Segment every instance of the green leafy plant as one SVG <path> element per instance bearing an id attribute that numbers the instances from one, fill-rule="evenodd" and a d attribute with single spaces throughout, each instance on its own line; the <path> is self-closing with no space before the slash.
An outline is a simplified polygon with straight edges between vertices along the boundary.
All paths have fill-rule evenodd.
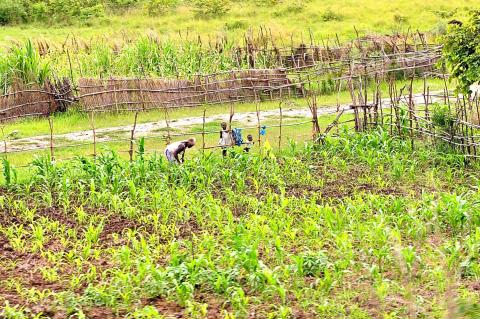
<path id="1" fill-rule="evenodd" d="M 213 18 L 222 16 L 226 14 L 229 10 L 229 1 L 221 0 L 194 0 L 193 3 L 195 14 L 198 18 Z"/>
<path id="2" fill-rule="evenodd" d="M 446 35 L 443 38 L 444 47 L 443 48 L 443 59 L 450 72 L 450 74 L 458 80 L 458 90 L 464 93 L 469 93 L 471 85 L 479 81 L 480 65 L 477 63 L 480 58 L 480 53 L 478 49 L 480 42 L 478 35 L 480 31 L 480 10 L 473 10 L 468 21 L 463 24 L 454 23 L 449 25 Z"/>
<path id="3" fill-rule="evenodd" d="M 24 2 L 20 0 L 0 0 L 0 25 L 4 25 L 17 23 L 26 22 L 28 17 Z"/>
<path id="4" fill-rule="evenodd" d="M 170 12 L 176 8 L 178 6 L 179 2 L 178 0 L 147 0 L 144 5 L 145 11 L 151 16 L 159 16 L 164 15 Z"/>

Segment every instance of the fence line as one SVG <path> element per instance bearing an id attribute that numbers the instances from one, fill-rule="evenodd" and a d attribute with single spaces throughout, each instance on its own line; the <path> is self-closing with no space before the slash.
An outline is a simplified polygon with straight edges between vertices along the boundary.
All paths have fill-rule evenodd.
<path id="1" fill-rule="evenodd" d="M 349 57 L 331 61 L 318 61 L 311 65 L 295 65 L 288 68 L 235 70 L 196 75 L 191 79 L 179 79 L 175 80 L 138 78 L 134 79 L 80 79 L 77 87 L 67 79 L 46 82 L 43 87 L 36 85 L 22 86 L 17 84 L 11 92 L 0 96 L 0 122 L 39 115 L 49 115 L 53 112 L 65 110 L 73 103 L 79 102 L 83 110 L 104 109 L 108 111 L 129 110 L 136 111 L 159 107 L 192 106 L 223 103 L 254 101 L 256 97 L 262 100 L 273 100 L 303 96 L 308 92 L 320 93 L 324 90 L 332 90 L 333 82 L 367 75 L 384 77 L 395 72 L 403 72 L 405 76 L 408 72 L 432 73 L 440 55 L 441 46 L 431 46 L 422 51 L 406 52 L 398 52 L 376 56 Z M 124 108 L 128 105 L 137 107 L 131 108 Z M 75 92 L 79 92 L 77 96 L 73 96 Z"/>

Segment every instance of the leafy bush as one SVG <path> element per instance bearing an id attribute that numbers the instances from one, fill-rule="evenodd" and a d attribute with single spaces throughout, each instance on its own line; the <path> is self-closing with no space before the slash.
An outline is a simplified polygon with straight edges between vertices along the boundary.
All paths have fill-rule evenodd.
<path id="1" fill-rule="evenodd" d="M 438 104 L 433 107 L 432 112 L 432 122 L 443 130 L 448 133 L 453 131 L 454 118 L 449 109 L 447 105 L 438 105 Z"/>
<path id="2" fill-rule="evenodd" d="M 321 16 L 321 17 L 324 22 L 333 21 L 340 21 L 344 18 L 343 17 L 342 15 L 337 13 L 330 9 L 327 9 Z"/>
<path id="3" fill-rule="evenodd" d="M 442 9 L 434 10 L 433 9 L 433 13 L 437 16 L 444 19 L 451 18 L 457 13 L 458 9 L 457 8 L 453 10 Z"/>
<path id="4" fill-rule="evenodd" d="M 123 9 L 137 5 L 140 1 L 141 0 L 107 0 L 106 3 L 108 6 L 109 7 L 113 9 Z"/>
<path id="5" fill-rule="evenodd" d="M 75 0 L 38 0 L 32 1 L 26 0 L 22 1 L 12 0 L 0 0 L 0 25 L 3 25 L 24 22 L 37 21 L 53 23 L 71 23 L 77 20 L 86 20 L 102 16 L 104 15 L 104 8 L 106 1 L 102 0 L 87 0 L 83 1 Z M 134 3 L 139 0 L 111 0 L 118 6 L 122 4 Z"/>
<path id="6" fill-rule="evenodd" d="M 228 30 L 246 29 L 248 26 L 247 22 L 242 20 L 233 20 L 235 21 L 225 23 L 225 29 Z"/>
<path id="7" fill-rule="evenodd" d="M 14 23 L 25 22 L 27 19 L 27 13 L 24 5 L 22 1 L 14 0 L 0 0 L 0 25 L 5 25 Z"/>
<path id="8" fill-rule="evenodd" d="M 470 86 L 480 80 L 480 55 L 480 37 L 477 35 L 480 34 L 480 10 L 472 12 L 468 23 L 455 23 L 450 25 L 447 29 L 447 33 L 443 38 L 444 45 L 443 50 L 444 60 L 452 76 L 458 80 L 458 85 L 457 89 L 462 92 L 466 93 L 470 93 Z"/>
<path id="9" fill-rule="evenodd" d="M 395 14 L 394 17 L 394 22 L 399 24 L 406 23 L 408 20 L 409 19 L 405 16 L 400 14 Z"/>
<path id="10" fill-rule="evenodd" d="M 99 4 L 93 6 L 82 8 L 80 10 L 78 16 L 81 20 L 87 20 L 104 16 L 104 9 L 103 5 Z"/>
<path id="11" fill-rule="evenodd" d="M 301 13 L 304 9 L 305 7 L 303 3 L 299 2 L 295 2 L 290 4 L 285 7 L 273 12 L 273 16 L 276 17 L 280 17 L 292 15 Z"/>
<path id="12" fill-rule="evenodd" d="M 229 8 L 229 1 L 221 0 L 194 0 L 193 4 L 194 6 L 195 15 L 200 18 L 209 18 L 218 17 L 223 15 L 228 12 Z"/>
<path id="13" fill-rule="evenodd" d="M 147 0 L 145 4 L 145 11 L 151 16 L 156 16 L 163 15 L 173 10 L 178 4 L 178 0 Z"/>
<path id="14" fill-rule="evenodd" d="M 31 10 L 33 20 L 38 21 L 47 21 L 49 18 L 49 10 L 50 12 L 48 5 L 44 2 L 33 3 Z"/>

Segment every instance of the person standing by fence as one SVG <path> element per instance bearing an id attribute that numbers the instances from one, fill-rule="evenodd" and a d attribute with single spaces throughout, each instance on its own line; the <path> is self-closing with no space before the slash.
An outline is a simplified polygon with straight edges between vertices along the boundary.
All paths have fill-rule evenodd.
<path id="1" fill-rule="evenodd" d="M 172 163 L 177 163 L 182 164 L 184 161 L 184 157 L 186 149 L 191 148 L 195 145 L 196 141 L 195 138 L 193 138 L 183 141 L 175 142 L 168 145 L 165 150 L 165 155 L 168 161 Z M 179 155 L 181 155 L 181 159 L 180 160 Z"/>
<path id="2" fill-rule="evenodd" d="M 227 154 L 227 148 L 232 147 L 234 143 L 234 141 L 232 135 L 231 129 L 228 128 L 226 122 L 222 122 L 221 125 L 219 145 L 222 149 L 222 155 L 225 157 Z"/>
<path id="3" fill-rule="evenodd" d="M 244 151 L 248 153 L 248 151 L 249 153 L 254 144 L 253 137 L 250 133 L 247 137 L 247 141 L 243 144 L 245 144 Z"/>

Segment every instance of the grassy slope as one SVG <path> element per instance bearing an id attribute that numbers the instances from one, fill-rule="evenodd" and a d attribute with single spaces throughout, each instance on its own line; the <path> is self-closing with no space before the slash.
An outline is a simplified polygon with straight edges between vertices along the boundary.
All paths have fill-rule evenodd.
<path id="1" fill-rule="evenodd" d="M 311 29 L 317 40 L 331 38 L 338 34 L 341 39 L 349 39 L 355 36 L 354 26 L 363 34 L 373 32 L 379 33 L 406 32 L 409 27 L 413 30 L 431 31 L 436 29 L 447 20 L 437 12 L 449 12 L 457 8 L 460 13 L 463 9 L 476 7 L 474 0 L 428 0 L 414 3 L 408 0 L 392 1 L 356 0 L 345 0 L 341 1 L 327 0 L 295 1 L 284 0 L 280 4 L 260 6 L 250 2 L 233 2 L 227 15 L 220 18 L 206 20 L 197 18 L 189 7 L 180 7 L 174 13 L 159 17 L 149 17 L 140 9 L 129 12 L 124 15 L 108 15 L 103 18 L 85 23 L 66 27 L 56 26 L 33 25 L 4 27 L 0 28 L 0 43 L 12 40 L 22 40 L 29 38 L 63 41 L 69 35 L 86 38 L 102 37 L 119 39 L 127 35 L 137 36 L 150 31 L 179 40 L 178 32 L 182 32 L 185 38 L 187 29 L 192 36 L 200 35 L 207 39 L 213 39 L 217 36 L 227 35 L 241 40 L 246 30 L 263 26 L 269 28 L 273 34 L 288 41 L 293 33 L 295 38 L 308 40 L 308 29 Z M 324 14 L 329 10 L 341 16 L 339 20 L 324 21 Z M 462 12 L 455 16 L 462 17 Z"/>

